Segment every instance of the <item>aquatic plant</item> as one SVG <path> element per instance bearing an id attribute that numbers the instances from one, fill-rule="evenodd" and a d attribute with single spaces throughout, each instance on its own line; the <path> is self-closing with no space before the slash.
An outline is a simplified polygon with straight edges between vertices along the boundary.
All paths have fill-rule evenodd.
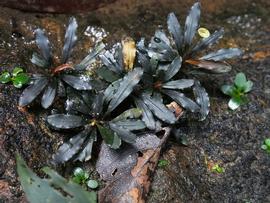
<path id="1" fill-rule="evenodd" d="M 266 138 L 264 141 L 263 145 L 261 147 L 262 149 L 269 153 L 270 153 L 270 138 Z"/>
<path id="2" fill-rule="evenodd" d="M 233 85 L 223 85 L 221 88 L 222 92 L 225 94 L 230 96 L 231 98 L 228 104 L 228 105 L 231 110 L 235 110 L 236 109 L 241 105 L 246 104 L 248 101 L 246 94 L 252 90 L 253 82 L 249 80 L 247 80 L 245 74 L 243 73 L 238 73 L 235 78 L 234 83 Z"/>
<path id="3" fill-rule="evenodd" d="M 22 68 L 18 67 L 17 67 L 12 70 L 12 73 L 10 73 L 7 71 L 3 71 L 0 76 L 0 81 L 2 84 L 6 84 L 7 83 L 12 82 L 13 86 L 17 88 L 21 88 L 22 86 L 27 84 L 28 83 L 30 79 L 28 75 L 26 74 Z"/>
<path id="4" fill-rule="evenodd" d="M 73 176 L 72 180 L 76 183 L 81 185 L 83 186 L 87 185 L 90 189 L 96 189 L 98 186 L 98 182 L 96 180 L 90 179 L 89 178 L 90 176 L 88 172 L 79 167 L 78 167 L 74 169 Z"/>
<path id="5" fill-rule="evenodd" d="M 37 45 L 40 50 L 40 54 L 34 53 L 31 59 L 31 62 L 39 67 L 41 67 L 44 73 L 40 74 L 33 74 L 31 80 L 30 86 L 25 89 L 22 94 L 19 100 L 19 106 L 25 106 L 29 104 L 34 100 L 43 92 L 41 102 L 42 107 L 46 109 L 51 106 L 57 94 L 65 95 L 65 84 L 70 86 L 77 90 L 92 90 L 92 79 L 90 76 L 83 74 L 83 70 L 85 70 L 94 60 L 97 55 L 101 52 L 104 47 L 102 43 L 95 47 L 92 52 L 87 55 L 79 64 L 74 64 L 68 61 L 71 55 L 73 47 L 74 47 L 77 40 L 76 30 L 78 26 L 75 18 L 70 18 L 68 26 L 66 30 L 64 47 L 63 48 L 61 62 L 58 62 L 53 56 L 51 51 L 51 47 L 50 43 L 43 30 L 39 29 L 35 30 L 36 42 Z"/>

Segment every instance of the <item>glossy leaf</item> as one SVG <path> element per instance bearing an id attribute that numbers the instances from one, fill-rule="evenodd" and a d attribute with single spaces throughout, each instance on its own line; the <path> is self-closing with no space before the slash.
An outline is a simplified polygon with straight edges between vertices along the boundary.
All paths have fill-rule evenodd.
<path id="1" fill-rule="evenodd" d="M 118 79 L 120 80 L 115 81 L 106 88 L 104 92 L 104 98 L 107 103 L 112 99 L 115 93 L 119 87 L 122 80 L 123 79 Z"/>
<path id="2" fill-rule="evenodd" d="M 228 59 L 239 56 L 243 53 L 242 52 L 240 49 L 236 48 L 232 48 L 228 49 L 221 49 L 216 52 L 214 52 L 207 54 L 207 55 L 200 58 L 202 60 L 208 60 L 217 61 L 221 61 L 225 59 Z"/>
<path id="3" fill-rule="evenodd" d="M 146 55 L 141 53 L 142 52 L 138 52 L 137 57 L 138 57 L 138 61 L 141 65 L 141 66 L 144 71 L 144 72 L 148 73 L 152 73 L 151 64 L 149 59 L 147 55 L 146 57 Z"/>
<path id="4" fill-rule="evenodd" d="M 185 62 L 198 67 L 198 69 L 204 70 L 210 73 L 225 73 L 230 71 L 231 70 L 231 66 L 228 64 L 224 62 L 207 61 L 203 60 L 198 60 L 188 59 L 190 60 L 186 60 Z"/>
<path id="5" fill-rule="evenodd" d="M 20 73 L 23 73 L 23 69 L 19 67 L 15 67 L 17 68 L 14 68 L 12 72 L 12 76 L 15 77 Z"/>
<path id="6" fill-rule="evenodd" d="M 129 109 L 125 111 L 118 116 L 112 120 L 113 122 L 120 121 L 128 119 L 135 119 L 139 118 L 142 114 L 142 110 L 138 108 L 131 108 L 133 109 Z"/>
<path id="7" fill-rule="evenodd" d="M 98 55 L 104 50 L 105 46 L 105 44 L 101 42 L 95 47 L 94 48 L 80 63 L 81 64 L 76 65 L 75 68 L 75 69 L 80 70 L 84 70 L 92 64 L 95 60 Z"/>
<path id="8" fill-rule="evenodd" d="M 143 121 L 134 119 L 128 119 L 126 120 L 125 120 L 114 122 L 113 123 L 124 128 L 125 129 L 132 131 L 135 130 L 141 130 L 146 128 L 146 126 Z"/>
<path id="9" fill-rule="evenodd" d="M 32 63 L 40 67 L 44 67 L 45 68 L 49 66 L 48 62 L 42 57 L 38 54 L 35 52 L 32 54 L 32 58 L 30 60 Z"/>
<path id="10" fill-rule="evenodd" d="M 106 51 L 106 52 L 100 55 L 99 57 L 105 66 L 108 67 L 108 68 L 116 73 L 121 74 L 123 70 L 123 64 L 122 66 L 123 61 L 122 57 L 118 58 L 117 57 L 115 58 L 113 54 L 109 51 Z M 119 51 L 116 53 L 121 54 L 118 56 L 122 56 L 121 53 L 121 52 L 122 51 L 118 50 L 122 48 L 118 47 L 120 48 L 116 51 Z M 119 60 L 121 61 L 118 61 Z"/>
<path id="11" fill-rule="evenodd" d="M 44 89 L 48 82 L 47 78 L 39 78 L 41 79 L 36 79 L 33 83 L 24 90 L 20 97 L 19 101 L 19 105 L 21 106 L 25 106 L 31 103 L 41 92 Z"/>
<path id="12" fill-rule="evenodd" d="M 92 102 L 91 111 L 93 114 L 98 116 L 99 115 L 100 115 L 103 109 L 104 100 L 104 96 L 103 93 L 100 93 L 96 95 Z"/>
<path id="13" fill-rule="evenodd" d="M 175 42 L 175 44 L 177 48 L 178 51 L 181 51 L 183 43 L 183 35 L 182 30 L 180 24 L 177 19 L 174 13 L 170 13 L 168 16 L 167 20 L 167 24 L 169 32 L 171 33 Z"/>
<path id="14" fill-rule="evenodd" d="M 16 75 L 17 76 L 13 78 L 13 84 L 16 88 L 20 88 L 24 85 L 28 83 L 30 79 L 26 73 L 18 73 L 20 74 Z"/>
<path id="15" fill-rule="evenodd" d="M 197 103 L 201 106 L 200 107 L 201 120 L 204 120 L 208 114 L 209 113 L 209 109 L 210 105 L 209 97 L 205 89 L 201 86 L 199 81 L 195 81 L 193 89 L 194 94 L 196 98 Z"/>
<path id="16" fill-rule="evenodd" d="M 176 80 L 172 81 L 162 84 L 162 88 L 169 89 L 183 89 L 193 86 L 194 82 L 194 80 L 190 79 L 179 79 L 181 80 Z"/>
<path id="17" fill-rule="evenodd" d="M 123 128 L 123 127 L 111 122 L 110 121 L 109 125 L 111 129 L 112 130 L 124 141 L 128 143 L 134 143 L 136 138 L 136 135 L 128 130 L 128 129 Z"/>
<path id="18" fill-rule="evenodd" d="M 54 115 L 50 115 L 47 117 L 47 121 L 50 126 L 57 129 L 71 129 L 83 126 L 84 125 L 84 121 L 83 121 L 82 117 L 75 115 L 57 114 L 52 114 Z"/>
<path id="19" fill-rule="evenodd" d="M 167 123 L 172 124 L 176 122 L 176 118 L 173 113 L 173 112 L 170 111 L 161 101 L 150 97 L 150 95 L 143 94 L 142 97 L 143 101 L 155 115 L 156 116 L 161 120 Z"/>
<path id="20" fill-rule="evenodd" d="M 65 40 L 62 55 L 62 62 L 63 64 L 67 62 L 68 58 L 69 58 L 73 48 L 77 40 L 76 32 L 78 25 L 76 19 L 73 17 L 69 19 L 69 24 L 66 31 L 65 36 Z"/>
<path id="21" fill-rule="evenodd" d="M 171 90 L 168 90 L 164 91 L 164 93 L 173 99 L 173 100 L 184 108 L 192 112 L 197 112 L 201 109 L 200 108 L 194 101 L 187 97 L 182 93 L 180 93 L 176 91 Z"/>
<path id="22" fill-rule="evenodd" d="M 71 160 L 72 159 L 73 159 L 76 154 L 80 151 L 87 138 L 87 137 L 91 130 L 90 128 L 86 128 L 85 130 L 74 136 L 69 139 L 68 142 L 65 143 L 61 145 L 56 153 L 53 157 L 53 161 L 57 164 L 61 164 Z"/>
<path id="23" fill-rule="evenodd" d="M 63 81 L 64 81 L 68 84 L 74 88 L 78 90 L 91 90 L 92 88 L 91 81 L 90 83 L 90 78 L 86 76 L 83 75 L 79 76 L 67 75 L 63 75 L 62 77 Z"/>
<path id="24" fill-rule="evenodd" d="M 57 85 L 56 81 L 51 81 L 53 82 L 50 82 L 44 92 L 42 97 L 41 102 L 42 107 L 46 109 L 51 106 L 53 102 L 56 95 Z"/>
<path id="25" fill-rule="evenodd" d="M 164 81 L 168 81 L 169 80 L 174 76 L 177 74 L 181 67 L 182 62 L 182 58 L 179 56 L 177 56 L 172 62 L 169 66 L 167 70 L 166 72 L 165 70 Z"/>
<path id="26" fill-rule="evenodd" d="M 103 139 L 107 145 L 114 149 L 118 149 L 119 148 L 121 144 L 121 140 L 117 134 L 118 133 L 116 133 L 111 129 L 107 127 L 99 125 L 97 125 L 100 133 Z"/>
<path id="27" fill-rule="evenodd" d="M 192 50 L 191 52 L 193 55 L 200 51 L 201 51 L 206 48 L 212 45 L 218 41 L 218 40 L 222 38 L 224 33 L 224 29 L 222 28 L 218 31 L 216 31 L 211 35 L 207 38 L 203 38 Z"/>
<path id="28" fill-rule="evenodd" d="M 115 81 L 119 79 L 120 78 L 117 74 L 106 67 L 104 66 L 101 67 L 96 69 L 96 71 L 97 75 L 108 82 L 110 82 L 110 83 Z"/>
<path id="29" fill-rule="evenodd" d="M 51 64 L 52 58 L 51 48 L 50 43 L 48 39 L 43 30 L 39 29 L 38 28 L 35 32 L 36 38 L 36 43 L 38 46 L 43 57 L 48 65 L 49 66 Z"/>
<path id="30" fill-rule="evenodd" d="M 109 104 L 108 109 L 107 111 L 110 112 L 114 110 L 124 99 L 126 99 L 133 90 L 134 88 L 139 82 L 143 74 L 143 70 L 140 68 L 135 68 L 126 75 L 121 81 L 119 85 L 119 87 L 115 92 Z"/>
<path id="31" fill-rule="evenodd" d="M 240 98 L 231 98 L 228 104 L 228 105 L 231 110 L 235 110 L 241 105 L 241 101 Z"/>
<path id="32" fill-rule="evenodd" d="M 43 168 L 43 171 L 50 177 L 47 179 L 42 179 L 37 176 L 33 171 L 29 169 L 25 162 L 24 162 L 20 156 L 16 155 L 17 170 L 22 187 L 26 195 L 27 199 L 30 203 L 43 203 L 54 202 L 69 203 L 74 202 L 79 203 L 83 203 L 87 202 L 92 203 L 97 203 L 97 196 L 95 192 L 90 192 L 86 191 L 79 185 L 71 181 L 66 180 L 51 169 L 47 167 Z"/>
<path id="33" fill-rule="evenodd" d="M 11 81 L 11 76 L 9 72 L 6 71 L 4 72 L 0 75 L 0 81 L 1 83 L 5 84 Z"/>
<path id="34" fill-rule="evenodd" d="M 136 106 L 142 110 L 142 119 L 147 127 L 148 128 L 152 130 L 154 130 L 156 127 L 155 120 L 151 111 L 148 107 L 141 99 L 135 98 L 135 100 Z"/>
<path id="35" fill-rule="evenodd" d="M 184 40 L 185 45 L 191 45 L 193 39 L 195 35 L 199 25 L 200 13 L 201 13 L 200 8 L 200 3 L 198 2 L 192 6 L 190 11 L 186 19 L 185 25 Z"/>

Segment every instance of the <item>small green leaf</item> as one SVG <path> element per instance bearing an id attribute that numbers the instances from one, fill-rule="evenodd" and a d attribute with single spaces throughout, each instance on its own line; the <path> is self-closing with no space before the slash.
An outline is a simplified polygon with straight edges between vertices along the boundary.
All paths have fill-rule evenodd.
<path id="1" fill-rule="evenodd" d="M 246 78 L 245 74 L 241 72 L 237 74 L 235 78 L 235 82 L 234 80 L 235 85 L 239 88 L 244 89 L 247 81 Z"/>
<path id="2" fill-rule="evenodd" d="M 9 72 L 6 71 L 4 72 L 0 75 L 0 82 L 4 84 L 10 82 L 11 81 L 11 77 Z"/>
<path id="3" fill-rule="evenodd" d="M 266 144 L 269 148 L 270 146 L 270 138 L 266 139 L 265 138 L 264 144 L 265 142 L 265 146 Z"/>
<path id="4" fill-rule="evenodd" d="M 263 145 L 260 147 L 264 150 L 267 150 L 268 146 L 267 148 L 267 145 Z"/>
<path id="5" fill-rule="evenodd" d="M 218 165 L 220 164 L 216 164 L 212 167 L 212 171 L 215 172 L 220 173 L 224 173 L 225 171 L 226 170 L 222 167 Z"/>
<path id="6" fill-rule="evenodd" d="M 221 91 L 225 94 L 231 96 L 232 96 L 233 92 L 233 86 L 229 85 L 224 85 L 221 87 Z"/>
<path id="7" fill-rule="evenodd" d="M 13 69 L 12 74 L 13 77 L 16 77 L 18 74 L 23 72 L 23 69 L 19 67 L 17 67 Z"/>
<path id="8" fill-rule="evenodd" d="M 13 77 L 13 85 L 17 88 L 21 88 L 23 85 L 28 83 L 30 79 L 29 78 L 27 75 L 28 74 L 23 73 L 19 73 L 16 77 Z"/>
<path id="9" fill-rule="evenodd" d="M 247 93 L 251 91 L 253 84 L 253 82 L 251 81 L 247 81 L 244 88 L 244 92 Z"/>
<path id="10" fill-rule="evenodd" d="M 241 104 L 241 100 L 240 100 L 236 98 L 231 98 L 228 104 L 229 108 L 232 110 L 236 110 Z"/>
<path id="11" fill-rule="evenodd" d="M 75 176 L 83 176 L 84 174 L 84 170 L 82 168 L 79 167 L 75 168 L 75 169 L 73 173 Z"/>
<path id="12" fill-rule="evenodd" d="M 92 189 L 96 189 L 98 186 L 98 182 L 95 180 L 88 180 L 87 182 L 87 186 Z"/>
<path id="13" fill-rule="evenodd" d="M 169 165 L 169 161 L 164 159 L 160 159 L 158 163 L 158 167 L 163 168 Z"/>

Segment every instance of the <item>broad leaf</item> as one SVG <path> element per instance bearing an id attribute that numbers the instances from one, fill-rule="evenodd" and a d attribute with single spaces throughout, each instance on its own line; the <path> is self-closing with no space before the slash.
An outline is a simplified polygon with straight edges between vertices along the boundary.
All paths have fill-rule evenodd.
<path id="1" fill-rule="evenodd" d="M 47 167 L 42 170 L 51 178 L 47 179 L 42 179 L 37 176 L 32 170 L 30 170 L 26 164 L 19 155 L 16 155 L 17 170 L 22 187 L 26 195 L 27 199 L 30 203 L 43 203 L 54 202 L 69 203 L 74 202 L 79 203 L 83 203 L 87 202 L 92 203 L 96 203 L 97 201 L 96 192 L 91 192 L 85 191 L 81 186 L 71 181 L 66 180 L 51 169 Z"/>
<path id="2" fill-rule="evenodd" d="M 121 114 L 112 120 L 113 122 L 120 121 L 128 119 L 134 119 L 139 118 L 142 114 L 142 110 L 138 108 L 131 108 L 133 109 L 129 109 L 125 111 Z"/>
<path id="3" fill-rule="evenodd" d="M 82 117 L 75 115 L 57 114 L 52 114 L 54 115 L 50 115 L 47 117 L 47 121 L 50 126 L 57 129 L 71 129 L 79 127 L 81 127 L 84 125 L 84 121 L 83 121 Z"/>
<path id="4" fill-rule="evenodd" d="M 44 89 L 48 82 L 47 78 L 43 78 L 45 77 L 38 79 L 37 79 L 29 86 L 24 90 L 20 97 L 19 101 L 19 105 L 21 106 L 25 106 L 31 103 L 41 92 Z"/>
<path id="5" fill-rule="evenodd" d="M 144 71 L 144 72 L 148 73 L 152 73 L 152 70 L 150 60 L 147 55 L 140 53 L 142 52 L 138 52 L 137 57 L 138 57 L 138 61 L 142 67 L 142 68 Z"/>
<path id="6" fill-rule="evenodd" d="M 98 55 L 104 50 L 105 46 L 106 45 L 101 42 L 100 42 L 79 64 L 75 66 L 75 69 L 80 70 L 84 70 L 92 64 L 95 60 Z"/>
<path id="7" fill-rule="evenodd" d="M 183 35 L 182 30 L 180 24 L 177 19 L 174 13 L 170 13 L 168 16 L 167 20 L 167 24 L 169 32 L 172 34 L 176 46 L 178 51 L 181 52 L 182 47 L 183 43 Z"/>
<path id="8" fill-rule="evenodd" d="M 190 60 L 186 60 L 185 62 L 198 67 L 198 69 L 204 70 L 210 73 L 225 73 L 230 71 L 231 70 L 231 66 L 228 64 L 224 62 L 207 61 L 203 60 L 198 60 L 188 59 Z"/>
<path id="9" fill-rule="evenodd" d="M 103 109 L 104 100 L 104 96 L 103 93 L 100 93 L 96 95 L 92 102 L 91 113 L 93 113 L 93 114 L 98 116 L 99 115 L 100 115 Z"/>
<path id="10" fill-rule="evenodd" d="M 135 68 L 135 69 L 129 72 L 128 73 L 121 81 L 119 85 L 119 87 L 115 92 L 109 104 L 108 109 L 107 111 L 110 112 L 114 110 L 122 101 L 128 97 L 133 90 L 136 85 L 138 84 L 143 74 L 143 70 L 140 68 Z"/>
<path id="11" fill-rule="evenodd" d="M 12 76 L 15 77 L 20 73 L 23 73 L 23 69 L 19 67 L 15 67 L 17 68 L 14 68 L 12 72 Z"/>
<path id="12" fill-rule="evenodd" d="M 20 73 L 14 77 L 13 80 L 13 84 L 16 88 L 20 88 L 24 85 L 28 83 L 30 79 L 28 75 L 25 73 Z"/>
<path id="13" fill-rule="evenodd" d="M 121 74 L 123 70 L 123 66 L 122 64 L 123 62 L 121 57 L 120 60 L 121 61 L 117 61 L 113 54 L 111 52 L 107 51 L 106 52 L 100 55 L 99 57 L 105 66 L 108 67 L 108 68 L 116 73 Z M 120 52 L 118 49 L 118 53 Z"/>
<path id="14" fill-rule="evenodd" d="M 110 121 L 109 125 L 111 129 L 112 130 L 124 141 L 128 143 L 134 143 L 136 138 L 136 135 L 127 129 L 123 128 L 123 127 L 111 122 Z"/>
<path id="15" fill-rule="evenodd" d="M 76 154 L 80 151 L 83 145 L 87 139 L 87 137 L 91 131 L 91 128 L 86 128 L 85 130 L 74 136 L 69 139 L 68 142 L 65 143 L 61 145 L 56 153 L 56 154 L 53 155 L 53 161 L 57 164 L 61 164 L 66 162 L 74 158 Z"/>
<path id="16" fill-rule="evenodd" d="M 191 52 L 194 56 L 197 52 L 201 51 L 209 46 L 210 46 L 215 43 L 220 39 L 222 38 L 224 33 L 224 29 L 222 28 L 218 31 L 216 31 L 211 35 L 207 38 L 203 38 L 192 50 Z"/>
<path id="17" fill-rule="evenodd" d="M 243 89 L 244 89 L 245 86 L 247 81 L 245 74 L 241 72 L 242 73 L 238 73 L 235 78 L 234 83 L 238 88 Z"/>
<path id="18" fill-rule="evenodd" d="M 76 32 L 78 25 L 76 19 L 73 17 L 69 19 L 69 24 L 65 34 L 65 40 L 62 55 L 62 62 L 63 64 L 67 62 L 68 58 L 69 58 L 73 48 L 77 40 Z"/>
<path id="19" fill-rule="evenodd" d="M 150 95 L 143 94 L 142 97 L 143 101 L 155 115 L 156 116 L 161 120 L 167 123 L 172 124 L 176 122 L 176 117 L 175 117 L 173 112 L 168 109 L 160 100 L 156 100 L 156 99 L 150 97 Z"/>
<path id="20" fill-rule="evenodd" d="M 97 75 L 108 82 L 110 82 L 110 83 L 115 81 L 119 79 L 120 78 L 119 75 L 118 75 L 114 72 L 105 66 L 103 66 L 101 67 L 96 69 L 96 71 Z"/>
<path id="21" fill-rule="evenodd" d="M 201 86 L 199 81 L 195 81 L 193 89 L 194 94 L 196 98 L 197 103 L 201 106 L 200 107 L 201 120 L 204 120 L 208 114 L 209 113 L 209 109 L 210 105 L 209 97 L 205 89 Z"/>
<path id="22" fill-rule="evenodd" d="M 62 77 L 63 81 L 64 81 L 68 84 L 74 88 L 78 90 L 91 90 L 92 88 L 91 81 L 90 83 L 90 78 L 87 76 L 82 75 L 80 76 L 67 75 L 63 75 Z"/>
<path id="23" fill-rule="evenodd" d="M 42 57 L 37 53 L 35 51 L 32 55 L 32 58 L 30 60 L 32 63 L 40 67 L 44 67 L 45 68 L 49 66 L 51 64 L 47 64 L 49 63 Z"/>
<path id="24" fill-rule="evenodd" d="M 125 129 L 132 131 L 135 130 L 141 130 L 146 128 L 146 127 L 143 121 L 134 119 L 128 119 L 126 120 L 125 120 L 114 122 L 113 123 L 124 128 Z"/>
<path id="25" fill-rule="evenodd" d="M 251 81 L 247 81 L 244 88 L 244 92 L 247 93 L 251 91 L 253 86 L 253 82 Z"/>
<path id="26" fill-rule="evenodd" d="M 107 127 L 99 125 L 97 125 L 100 133 L 105 143 L 109 146 L 114 149 L 118 149 L 119 148 L 121 144 L 121 140 L 117 134 L 118 133 L 116 133 L 111 129 Z"/>
<path id="27" fill-rule="evenodd" d="M 185 45 L 191 45 L 193 37 L 194 37 L 199 25 L 200 13 L 201 13 L 200 8 L 200 3 L 198 2 L 192 6 L 190 11 L 186 19 L 185 25 L 184 40 Z"/>
<path id="28" fill-rule="evenodd" d="M 52 56 L 50 43 L 48 39 L 43 30 L 39 29 L 35 30 L 36 39 L 36 43 L 38 46 L 42 55 L 45 60 L 47 64 L 47 66 L 51 65 L 52 60 Z"/>
<path id="29" fill-rule="evenodd" d="M 229 49 L 221 49 L 216 52 L 214 52 L 207 54 L 207 55 L 200 58 L 202 60 L 208 60 L 217 61 L 221 61 L 225 59 L 229 59 L 234 57 L 239 56 L 243 53 L 242 52 L 240 49 L 236 48 L 231 48 Z"/>
<path id="30" fill-rule="evenodd" d="M 177 56 L 172 62 L 169 66 L 167 70 L 166 72 L 165 70 L 164 81 L 168 81 L 169 80 L 174 76 L 177 74 L 181 67 L 182 62 L 182 58 L 179 56 Z"/>
<path id="31" fill-rule="evenodd" d="M 112 99 L 115 93 L 119 87 L 122 80 L 123 79 L 118 79 L 120 80 L 115 81 L 106 88 L 104 92 L 104 98 L 107 103 Z"/>
<path id="32" fill-rule="evenodd" d="M 194 80 L 190 79 L 182 79 L 178 80 L 172 81 L 162 84 L 162 88 L 169 89 L 183 89 L 193 86 L 194 82 Z"/>
<path id="33" fill-rule="evenodd" d="M 148 128 L 152 130 L 154 130 L 156 127 L 155 120 L 151 111 L 148 107 L 141 99 L 135 98 L 135 100 L 136 106 L 142 110 L 142 119 L 147 127 Z"/>
<path id="34" fill-rule="evenodd" d="M 165 90 L 167 91 L 162 91 L 170 97 L 176 102 L 184 108 L 191 111 L 192 112 L 197 112 L 201 109 L 200 108 L 194 101 L 187 97 L 182 93 L 180 93 L 176 91 L 170 90 Z"/>
<path id="35" fill-rule="evenodd" d="M 42 97 L 41 102 L 42 107 L 46 109 L 51 106 L 53 102 L 56 95 L 57 85 L 56 81 L 51 81 L 53 82 L 50 82 L 44 92 Z"/>

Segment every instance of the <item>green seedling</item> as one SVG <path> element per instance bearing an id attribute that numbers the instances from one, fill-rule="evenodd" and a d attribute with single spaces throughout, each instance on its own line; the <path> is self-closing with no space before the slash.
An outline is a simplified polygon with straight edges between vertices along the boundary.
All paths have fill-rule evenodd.
<path id="1" fill-rule="evenodd" d="M 270 153 L 270 138 L 266 138 L 268 139 L 265 139 L 263 145 L 261 147 L 262 149 L 269 153 Z"/>
<path id="2" fill-rule="evenodd" d="M 232 110 L 236 110 L 239 106 L 247 103 L 248 101 L 246 94 L 252 90 L 253 82 L 246 79 L 246 77 L 244 73 L 238 73 L 235 78 L 234 83 L 233 85 L 224 85 L 221 87 L 221 91 L 225 94 L 230 96 L 231 98 L 228 104 L 229 108 Z"/>
<path id="3" fill-rule="evenodd" d="M 216 164 L 212 167 L 211 171 L 212 169 L 212 172 L 220 173 L 224 173 L 225 169 L 222 167 L 218 165 L 220 164 Z"/>
<path id="4" fill-rule="evenodd" d="M 25 73 L 24 72 L 22 68 L 18 67 L 17 67 L 13 69 L 12 73 L 10 73 L 7 71 L 2 72 L 2 74 L 0 76 L 0 81 L 2 84 L 6 84 L 7 83 L 12 82 L 14 87 L 18 88 L 22 88 L 21 87 L 29 82 L 29 76 Z"/>
<path id="5" fill-rule="evenodd" d="M 82 185 L 83 187 L 87 186 L 91 189 L 96 189 L 98 186 L 98 182 L 95 180 L 89 179 L 90 176 L 88 172 L 84 171 L 83 169 L 78 167 L 78 168 L 75 169 L 73 173 L 73 177 L 72 180 L 76 183 Z"/>
<path id="6" fill-rule="evenodd" d="M 160 159 L 158 163 L 158 167 L 163 168 L 164 168 L 169 165 L 169 161 L 164 159 Z"/>

